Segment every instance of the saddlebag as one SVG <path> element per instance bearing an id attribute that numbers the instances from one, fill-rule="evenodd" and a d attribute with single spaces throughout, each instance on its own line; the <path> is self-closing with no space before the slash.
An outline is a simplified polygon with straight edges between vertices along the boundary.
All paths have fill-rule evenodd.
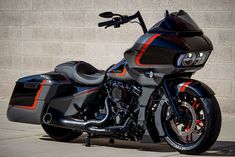
<path id="1" fill-rule="evenodd" d="M 43 74 L 30 76 L 21 78 L 20 79 L 16 81 L 16 84 L 10 100 L 7 112 L 7 116 L 10 121 L 26 123 L 37 124 L 41 124 L 41 116 L 52 97 L 57 97 L 71 94 L 72 83 L 64 76 L 60 74 L 54 72 L 50 72 L 50 73 Z"/>

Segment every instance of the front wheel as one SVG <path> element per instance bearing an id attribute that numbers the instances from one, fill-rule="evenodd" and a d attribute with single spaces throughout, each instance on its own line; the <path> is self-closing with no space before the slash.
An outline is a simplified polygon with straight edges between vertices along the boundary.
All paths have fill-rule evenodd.
<path id="1" fill-rule="evenodd" d="M 167 143 L 172 147 L 181 153 L 186 154 L 199 154 L 209 149 L 213 145 L 217 138 L 219 134 L 221 126 L 221 114 L 220 110 L 219 105 L 216 99 L 213 95 L 207 98 L 194 97 L 186 93 L 180 93 L 178 98 L 179 108 L 181 118 L 182 119 L 178 120 L 174 117 L 170 106 L 166 104 L 163 106 L 162 115 L 162 124 L 164 131 L 166 135 L 164 138 Z"/>

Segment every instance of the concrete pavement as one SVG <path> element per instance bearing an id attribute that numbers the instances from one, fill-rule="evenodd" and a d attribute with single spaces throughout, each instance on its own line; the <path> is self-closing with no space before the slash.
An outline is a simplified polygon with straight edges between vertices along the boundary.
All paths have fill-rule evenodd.
<path id="1" fill-rule="evenodd" d="M 124 157 L 141 157 L 145 156 L 152 157 L 169 157 L 182 156 L 182 155 L 170 148 L 167 144 L 163 143 L 157 144 L 122 141 L 116 140 L 114 144 L 109 144 L 108 139 L 102 138 L 96 139 L 92 139 L 93 146 L 89 147 L 85 147 L 84 144 L 85 139 L 84 136 L 69 143 L 65 143 L 53 141 L 50 137 L 47 136 L 40 126 L 20 123 L 9 122 L 6 117 L 7 101 L 0 101 L 0 157 L 65 157 L 89 157 L 93 156 L 98 157 L 108 156 L 117 157 L 121 156 Z M 235 116 L 229 115 L 223 115 L 223 120 L 221 133 L 215 145 L 207 152 L 201 155 L 204 156 L 235 156 Z"/>

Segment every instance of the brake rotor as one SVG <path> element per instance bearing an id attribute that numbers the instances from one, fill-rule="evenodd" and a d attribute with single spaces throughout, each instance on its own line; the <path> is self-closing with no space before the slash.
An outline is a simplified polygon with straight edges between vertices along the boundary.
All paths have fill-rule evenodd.
<path id="1" fill-rule="evenodd" d="M 177 135 L 184 136 L 188 136 L 192 134 L 195 129 L 196 125 L 196 122 L 197 118 L 196 113 L 194 109 L 188 102 L 182 101 L 181 103 L 181 107 L 186 109 L 190 112 L 186 114 L 190 114 L 191 118 L 190 123 L 191 124 L 187 124 L 187 126 L 181 122 L 179 122 L 174 119 L 170 120 L 170 124 L 172 128 Z M 190 128 L 189 126 L 190 125 Z"/>

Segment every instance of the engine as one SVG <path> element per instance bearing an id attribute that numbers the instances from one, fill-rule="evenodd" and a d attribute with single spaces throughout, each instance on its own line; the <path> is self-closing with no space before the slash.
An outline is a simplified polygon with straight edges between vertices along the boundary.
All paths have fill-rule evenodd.
<path id="1" fill-rule="evenodd" d="M 112 109 L 112 118 L 116 126 L 117 125 L 123 125 L 128 117 L 130 116 L 130 114 L 134 112 L 137 107 L 138 101 L 139 96 L 140 96 L 142 91 L 140 86 L 136 84 L 132 83 L 128 83 L 115 80 L 111 80 L 106 87 L 110 97 L 112 101 L 111 111 Z"/>

